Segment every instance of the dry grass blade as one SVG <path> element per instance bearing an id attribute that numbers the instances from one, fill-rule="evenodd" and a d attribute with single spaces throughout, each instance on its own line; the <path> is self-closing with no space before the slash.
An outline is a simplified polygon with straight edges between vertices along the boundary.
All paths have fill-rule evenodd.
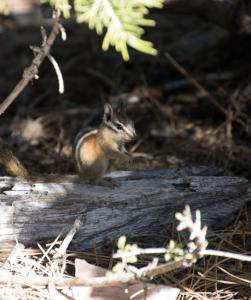
<path id="1" fill-rule="evenodd" d="M 251 285 L 251 281 L 247 279 L 242 278 L 233 274 L 221 267 L 218 267 L 220 270 L 233 278 L 238 280 L 237 283 L 241 283 L 240 282 L 245 284 L 250 287 Z"/>

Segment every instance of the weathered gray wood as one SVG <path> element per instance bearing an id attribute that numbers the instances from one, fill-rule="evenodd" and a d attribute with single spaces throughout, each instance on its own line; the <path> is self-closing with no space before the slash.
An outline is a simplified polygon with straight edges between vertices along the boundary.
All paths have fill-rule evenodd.
<path id="1" fill-rule="evenodd" d="M 246 202 L 251 200 L 251 192 L 250 183 L 245 178 L 221 176 L 222 170 L 216 168 L 202 167 L 163 170 L 127 171 L 115 172 L 109 175 L 120 182 L 121 186 L 114 189 L 84 184 L 68 183 L 40 183 L 32 185 L 9 177 L 0 177 L 0 188 L 2 192 L 0 196 L 0 245 L 11 242 L 17 239 L 26 245 L 30 245 L 36 242 L 45 242 L 52 241 L 59 233 L 68 231 L 76 218 L 80 218 L 83 223 L 73 242 L 73 249 L 86 250 L 95 246 L 99 248 L 104 246 L 105 242 L 115 239 L 124 234 L 130 236 L 145 234 L 159 234 L 162 230 L 167 234 L 172 224 L 175 212 L 183 210 L 185 204 L 189 204 L 193 210 L 200 209 L 202 213 L 204 223 L 210 227 L 221 228 L 233 219 L 234 212 Z"/>

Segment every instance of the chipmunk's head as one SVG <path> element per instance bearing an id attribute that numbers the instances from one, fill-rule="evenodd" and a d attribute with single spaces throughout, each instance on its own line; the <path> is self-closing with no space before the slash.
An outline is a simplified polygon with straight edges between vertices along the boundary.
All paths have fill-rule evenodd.
<path id="1" fill-rule="evenodd" d="M 127 118 L 125 110 L 123 105 L 121 104 L 119 108 L 115 111 L 110 104 L 106 103 L 104 106 L 103 123 L 103 125 L 107 127 L 107 128 L 115 133 L 116 137 L 116 139 L 121 141 L 128 142 L 135 139 L 136 135 L 135 129 L 133 121 Z"/>

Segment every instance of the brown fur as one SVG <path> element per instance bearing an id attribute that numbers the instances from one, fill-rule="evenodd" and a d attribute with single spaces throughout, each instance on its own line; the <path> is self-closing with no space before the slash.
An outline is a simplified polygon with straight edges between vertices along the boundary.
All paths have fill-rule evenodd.
<path id="1" fill-rule="evenodd" d="M 76 147 L 77 157 L 77 168 L 79 175 L 83 180 L 87 180 L 94 181 L 98 179 L 104 175 L 107 170 L 108 166 L 108 160 L 104 150 L 101 146 L 98 140 L 98 131 L 93 131 L 79 140 L 79 142 Z"/>
<path id="2" fill-rule="evenodd" d="M 104 111 L 103 121 L 99 128 L 81 136 L 77 138 L 77 142 L 74 148 L 76 165 L 79 176 L 82 180 L 92 182 L 98 182 L 103 175 L 107 172 L 109 165 L 111 159 L 120 158 L 127 159 L 130 157 L 124 146 L 125 143 L 133 139 L 136 134 L 132 122 L 127 119 L 124 123 L 124 130 L 118 130 L 111 126 L 110 122 L 117 122 L 117 115 L 109 104 L 105 104 Z M 4 143 L 0 138 L 0 163 L 6 168 L 7 172 L 14 176 L 21 178 L 22 180 L 34 182 L 63 182 L 64 180 L 68 181 L 69 177 L 67 176 L 49 175 L 31 175 L 25 167 Z M 79 180 L 73 179 L 72 182 L 79 182 Z"/>
<path id="3" fill-rule="evenodd" d="M 111 160 L 118 158 L 127 159 L 130 157 L 124 146 L 125 143 L 133 139 L 136 135 L 133 122 L 127 119 L 119 120 L 117 113 L 113 109 L 110 104 L 105 104 L 104 109 L 103 121 L 98 129 L 93 130 L 88 133 L 78 135 L 74 150 L 75 154 L 76 167 L 80 177 L 84 180 L 97 182 L 108 170 Z M 117 128 L 118 124 L 122 128 Z"/>
<path id="4" fill-rule="evenodd" d="M 4 166 L 6 170 L 9 174 L 20 178 L 24 180 L 28 180 L 28 182 L 31 178 L 31 177 L 28 171 L 25 167 L 13 153 L 4 143 L 3 140 L 0 140 L 0 163 Z"/>

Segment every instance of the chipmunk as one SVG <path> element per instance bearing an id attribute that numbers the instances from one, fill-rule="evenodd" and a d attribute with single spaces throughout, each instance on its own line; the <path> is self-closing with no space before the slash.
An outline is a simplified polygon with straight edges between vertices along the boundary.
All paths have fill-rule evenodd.
<path id="1" fill-rule="evenodd" d="M 101 178 L 107 171 L 112 160 L 119 158 L 129 160 L 130 156 L 125 147 L 126 143 L 133 140 L 136 136 L 136 134 L 133 122 L 127 118 L 124 110 L 122 106 L 115 112 L 110 104 L 106 103 L 104 106 L 104 110 L 103 119 L 99 127 L 86 133 L 79 134 L 76 139 L 74 150 L 76 168 L 81 179 L 90 183 L 99 184 L 112 187 L 116 184 L 102 179 Z"/>
<path id="2" fill-rule="evenodd" d="M 124 111 L 116 112 L 113 110 L 110 104 L 105 104 L 104 109 L 103 120 L 100 126 L 96 129 L 92 130 L 85 134 L 81 133 L 77 136 L 74 147 L 74 151 L 76 168 L 80 178 L 80 182 L 86 182 L 111 187 L 113 187 L 117 184 L 101 179 L 101 178 L 107 171 L 111 161 L 116 158 L 130 159 L 130 155 L 125 148 L 125 143 L 134 139 L 136 135 L 133 123 L 132 121 L 127 119 Z M 31 175 L 26 168 L 13 153 L 4 142 L 0 138 L 0 162 L 6 169 L 8 173 L 25 181 L 36 182 L 62 182 L 69 179 L 68 177 L 60 177 L 57 175 Z M 75 182 L 79 182 L 79 181 L 72 180 Z"/>

